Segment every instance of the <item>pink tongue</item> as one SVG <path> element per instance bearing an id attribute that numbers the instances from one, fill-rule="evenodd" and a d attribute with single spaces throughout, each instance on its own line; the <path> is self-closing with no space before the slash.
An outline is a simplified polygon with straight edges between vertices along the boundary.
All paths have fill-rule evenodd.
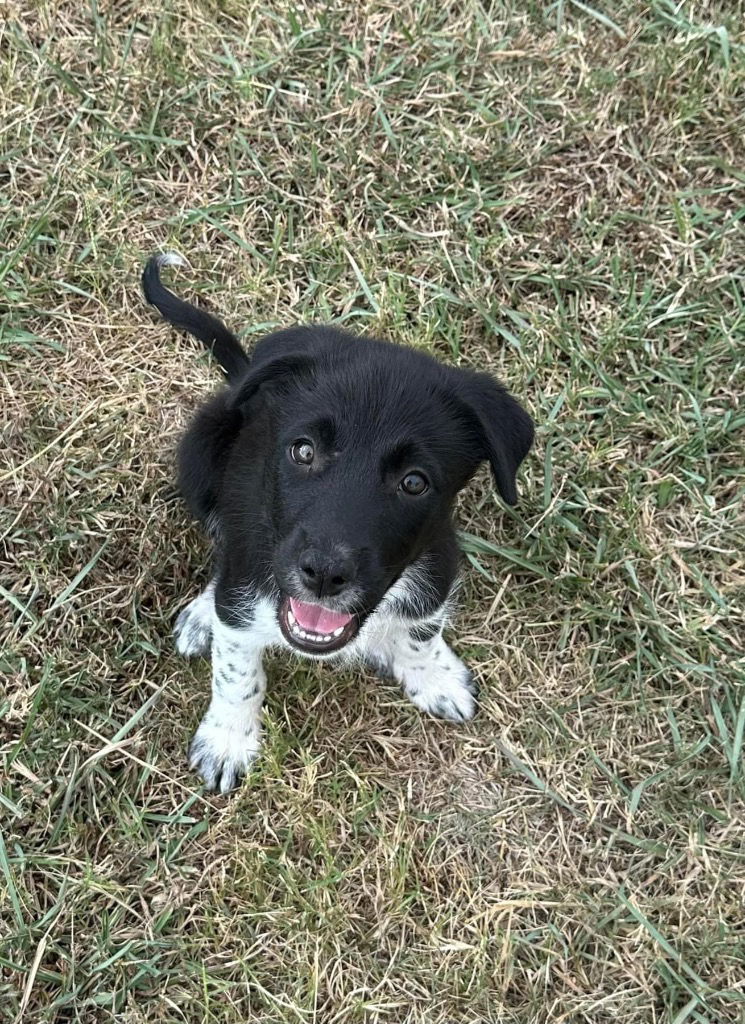
<path id="1" fill-rule="evenodd" d="M 306 603 L 290 598 L 290 607 L 298 625 L 303 629 L 322 634 L 327 635 L 348 624 L 352 618 L 351 614 L 333 612 L 319 605 Z"/>

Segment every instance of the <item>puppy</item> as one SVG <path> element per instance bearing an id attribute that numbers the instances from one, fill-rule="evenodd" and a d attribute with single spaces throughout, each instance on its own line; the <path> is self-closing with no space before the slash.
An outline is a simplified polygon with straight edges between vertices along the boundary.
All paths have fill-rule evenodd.
<path id="1" fill-rule="evenodd" d="M 179 488 L 194 516 L 203 523 L 215 544 L 213 582 L 180 613 L 175 628 L 177 649 L 186 657 L 212 652 L 212 698 L 190 746 L 190 762 L 210 788 L 226 792 L 236 786 L 260 750 L 260 715 L 267 681 L 261 659 L 265 647 L 280 647 L 316 660 L 362 660 L 393 676 L 420 710 L 461 723 L 475 714 L 475 690 L 470 672 L 443 640 L 442 632 L 450 613 L 459 560 L 451 514 L 454 501 L 482 461 L 489 460 L 499 494 L 510 506 L 517 501 L 516 474 L 534 439 L 531 418 L 499 383 L 486 374 L 449 367 L 418 351 L 324 326 L 293 327 L 262 338 L 250 359 L 235 337 L 219 320 L 174 296 L 160 282 L 160 267 L 183 262 L 175 253 L 151 257 L 142 276 L 145 296 L 171 324 L 194 335 L 210 349 L 227 376 L 227 385 L 199 410 L 178 451 Z"/>

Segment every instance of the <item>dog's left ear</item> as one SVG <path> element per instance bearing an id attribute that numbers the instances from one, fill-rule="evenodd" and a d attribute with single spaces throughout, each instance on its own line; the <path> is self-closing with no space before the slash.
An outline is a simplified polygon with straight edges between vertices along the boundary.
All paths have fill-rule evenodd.
<path id="1" fill-rule="evenodd" d="M 520 465 L 532 446 L 534 435 L 534 427 L 530 416 L 500 383 L 487 374 L 457 370 L 456 394 L 470 421 L 481 458 L 490 462 L 497 489 L 505 502 L 510 505 L 517 504 L 516 474 Z"/>
<path id="2" fill-rule="evenodd" d="M 285 385 L 312 372 L 314 365 L 312 357 L 304 353 L 289 353 L 255 367 L 251 367 L 248 372 L 232 389 L 232 393 L 228 399 L 228 406 L 233 409 L 244 408 L 262 387 Z"/>

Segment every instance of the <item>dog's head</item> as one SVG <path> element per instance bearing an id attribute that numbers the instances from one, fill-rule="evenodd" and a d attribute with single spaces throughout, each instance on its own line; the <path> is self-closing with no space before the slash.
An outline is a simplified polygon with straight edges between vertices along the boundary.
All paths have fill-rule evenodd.
<path id="1" fill-rule="evenodd" d="M 508 505 L 517 502 L 516 471 L 532 444 L 533 426 L 529 416 L 501 385 L 487 375 L 443 366 L 428 356 L 403 347 L 342 336 L 335 343 L 263 359 L 235 388 L 230 401 L 249 421 L 259 407 L 270 414 L 272 442 L 263 454 L 265 484 L 272 530 L 272 570 L 279 593 L 278 619 L 287 642 L 304 653 L 319 656 L 335 653 L 349 643 L 395 581 L 426 551 L 439 530 L 449 521 L 453 501 L 482 461 L 489 460 L 498 490 Z"/>

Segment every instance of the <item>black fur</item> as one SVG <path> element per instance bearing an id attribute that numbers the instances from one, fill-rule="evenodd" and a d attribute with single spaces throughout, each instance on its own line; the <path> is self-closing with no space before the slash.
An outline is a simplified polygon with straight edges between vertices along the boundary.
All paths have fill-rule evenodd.
<path id="1" fill-rule="evenodd" d="M 148 261 L 142 275 L 142 285 L 146 301 L 155 306 L 167 321 L 195 336 L 210 349 L 230 380 L 234 379 L 247 370 L 250 361 L 235 335 L 218 319 L 180 299 L 162 285 L 160 278 L 160 267 L 172 263 L 181 263 L 180 259 L 161 255 L 154 255 Z"/>
<path id="2" fill-rule="evenodd" d="M 411 638 L 411 645 L 413 650 L 417 650 L 421 644 L 432 640 L 442 628 L 442 624 L 437 621 L 418 626 L 412 626 L 409 630 L 409 635 Z"/>
<path id="3" fill-rule="evenodd" d="M 250 361 L 235 337 L 220 321 L 177 298 L 160 284 L 158 257 L 149 261 L 142 279 L 146 296 L 170 322 L 201 339 L 225 369 L 229 385 L 200 409 L 179 448 L 179 483 L 191 511 L 210 528 L 217 539 L 217 609 L 227 617 L 236 603 L 234 594 L 250 591 L 279 599 L 281 594 L 308 600 L 311 576 L 321 573 L 315 600 L 336 587 L 329 605 L 365 618 L 406 568 L 416 562 L 420 570 L 419 594 L 400 598 L 399 614 L 417 619 L 434 612 L 448 595 L 456 575 L 458 558 L 450 511 L 456 496 L 484 459 L 490 462 L 498 491 L 509 505 L 517 500 L 515 476 L 534 439 L 531 418 L 497 381 L 485 374 L 445 366 L 422 352 L 323 326 L 298 327 L 273 333 L 259 342 Z M 294 442 L 311 440 L 315 451 L 313 465 L 297 465 L 290 456 Z M 430 482 L 426 493 L 411 496 L 401 489 L 402 479 L 415 470 Z"/>

